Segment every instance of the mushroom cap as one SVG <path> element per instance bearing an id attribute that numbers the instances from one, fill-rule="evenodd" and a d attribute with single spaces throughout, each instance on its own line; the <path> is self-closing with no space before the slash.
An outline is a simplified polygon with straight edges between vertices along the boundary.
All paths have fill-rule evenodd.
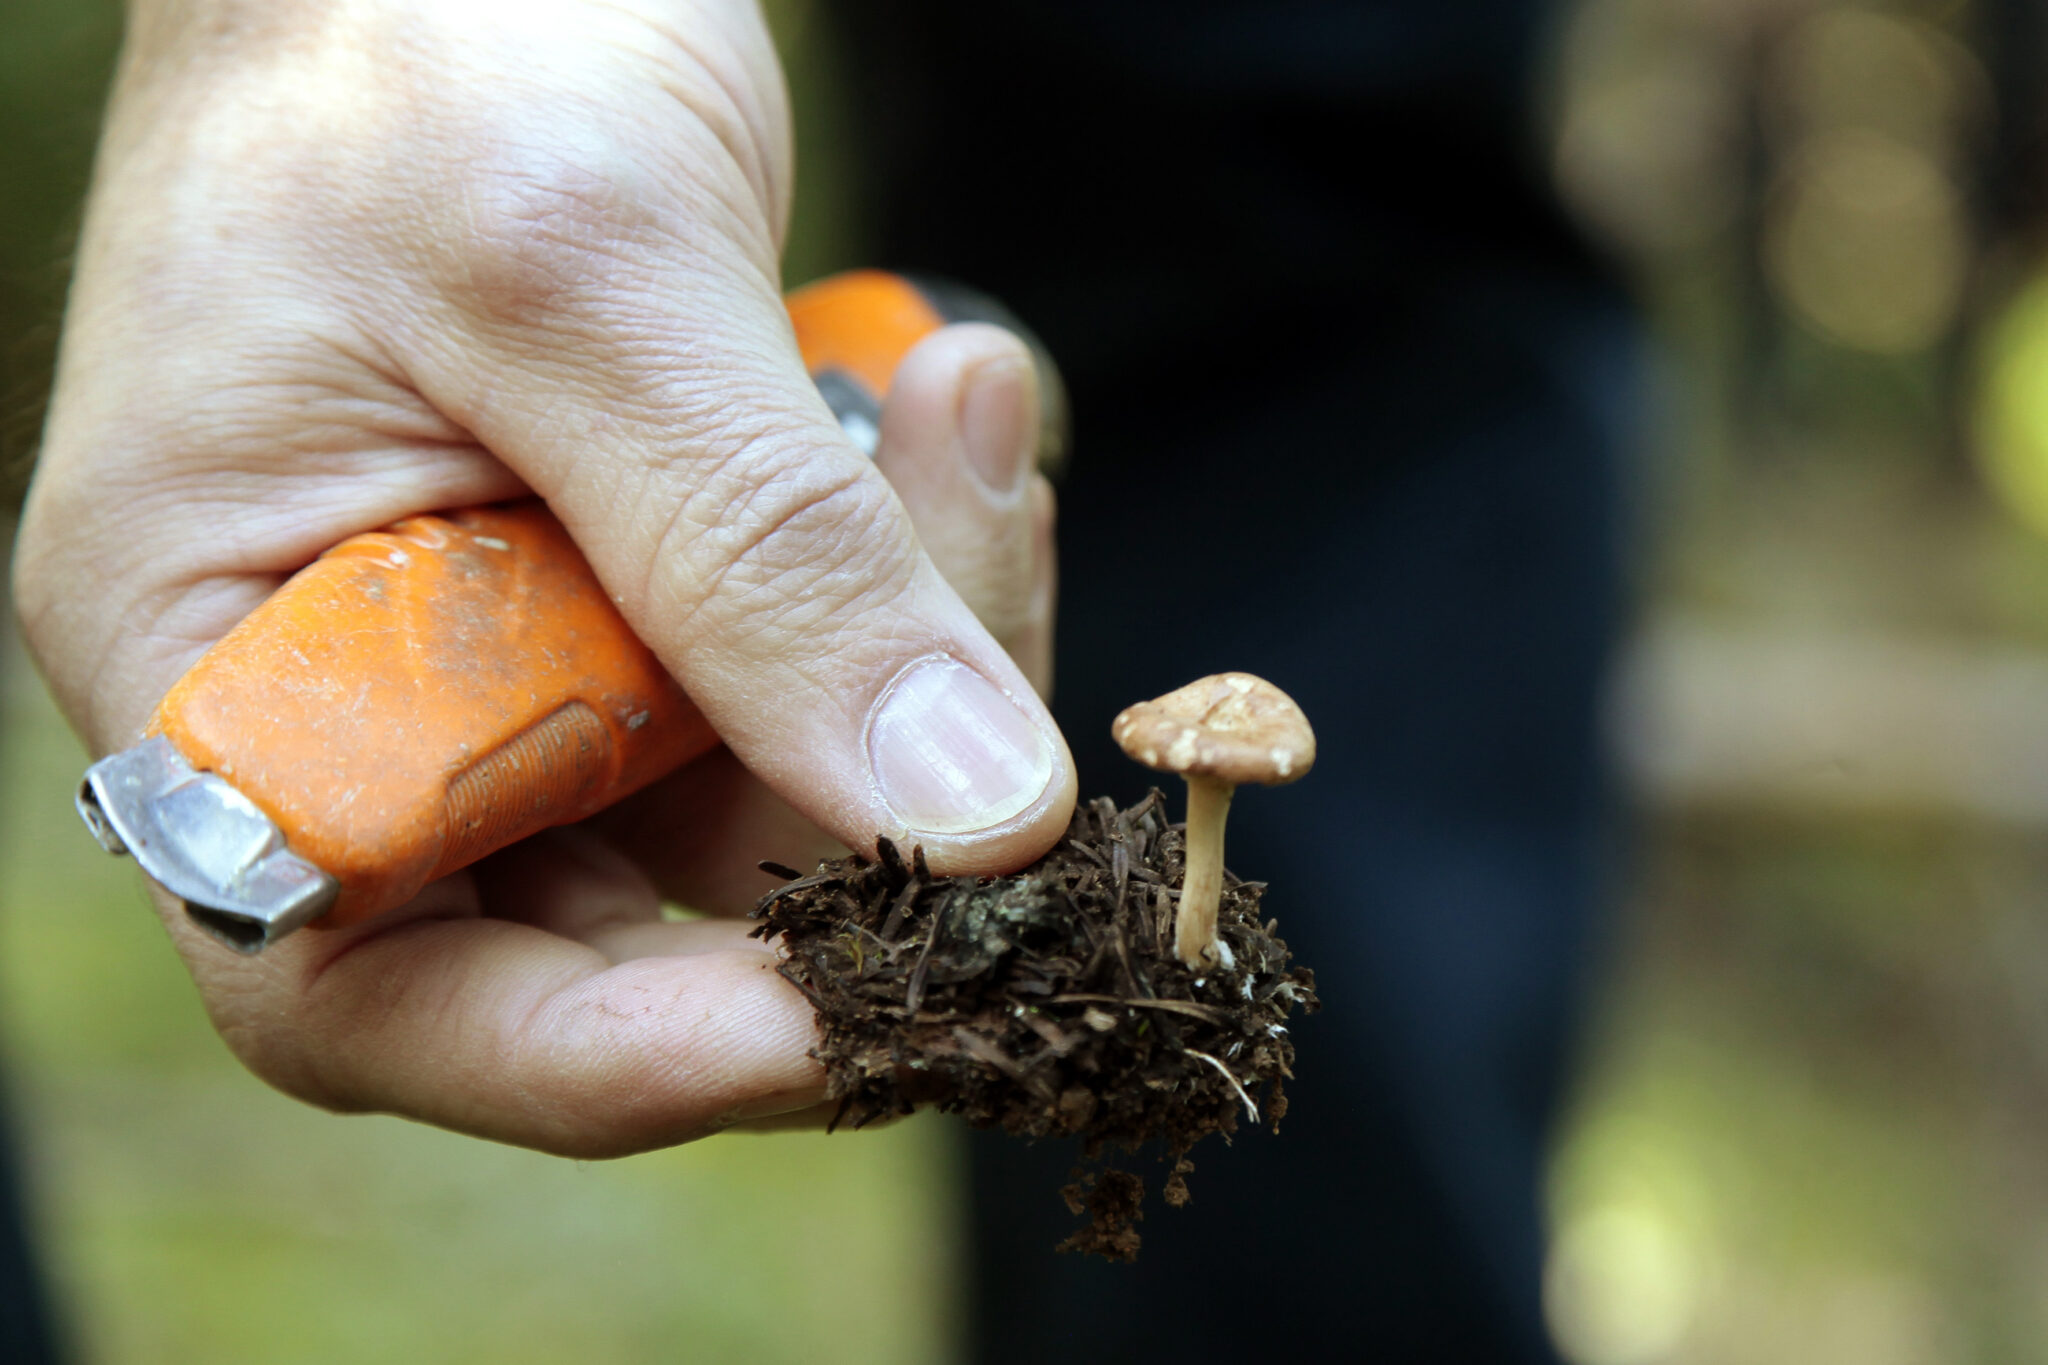
<path id="1" fill-rule="evenodd" d="M 1128 756 L 1154 770 L 1239 784 L 1282 785 L 1304 776 L 1315 762 L 1316 746 L 1313 731 L 1299 706 L 1276 686 L 1251 674 L 1229 672 L 1206 677 L 1153 700 L 1131 706 L 1115 717 L 1111 735 Z"/>

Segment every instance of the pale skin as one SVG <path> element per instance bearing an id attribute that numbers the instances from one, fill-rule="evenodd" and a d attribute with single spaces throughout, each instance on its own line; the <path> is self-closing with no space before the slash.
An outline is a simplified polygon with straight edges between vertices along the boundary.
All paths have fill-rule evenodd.
<path id="1" fill-rule="evenodd" d="M 797 862 L 883 834 L 922 845 L 941 871 L 1009 871 L 1059 839 L 1076 797 L 1070 756 L 1038 697 L 1050 673 L 1052 494 L 1028 466 L 1036 435 L 1033 377 L 1022 346 L 988 326 L 949 327 L 911 353 L 884 414 L 882 451 L 871 465 L 842 437 L 804 374 L 779 301 L 778 258 L 792 183 L 785 92 L 759 12 L 740 0 L 136 0 L 83 234 L 46 440 L 18 542 L 16 598 L 32 649 L 62 707 L 96 754 L 127 746 L 183 669 L 291 571 L 337 540 L 414 513 L 537 492 L 571 530 L 628 619 L 711 718 L 729 745 L 588 828 L 544 836 L 443 882 L 376 926 L 296 935 L 255 959 L 234 955 L 159 907 L 223 1037 L 249 1067 L 289 1094 L 340 1111 L 385 1111 L 565 1155 L 621 1155 L 808 1108 L 822 1097 L 810 1010 L 736 914 L 767 886 L 754 860 Z M 894 751 L 890 703 L 936 675 L 1000 718 L 1003 750 L 937 788 Z M 663 894 L 715 913 L 694 924 L 662 921 Z"/>

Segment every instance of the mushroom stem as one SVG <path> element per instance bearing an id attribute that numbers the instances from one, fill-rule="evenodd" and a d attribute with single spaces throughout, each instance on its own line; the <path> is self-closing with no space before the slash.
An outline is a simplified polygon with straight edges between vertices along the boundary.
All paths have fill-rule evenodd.
<path id="1" fill-rule="evenodd" d="M 1214 959 L 1223 867 L 1224 827 L 1235 784 L 1210 777 L 1187 774 L 1188 802 L 1185 829 L 1185 874 L 1176 917 L 1175 950 L 1181 961 L 1198 972 Z"/>

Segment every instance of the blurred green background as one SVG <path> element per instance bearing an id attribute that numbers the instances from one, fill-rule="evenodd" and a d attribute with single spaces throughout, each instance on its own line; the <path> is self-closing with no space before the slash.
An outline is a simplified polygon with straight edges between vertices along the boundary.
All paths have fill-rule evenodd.
<path id="1" fill-rule="evenodd" d="M 1996 36 L 1969 0 L 1581 0 L 1564 12 L 1532 130 L 1578 216 L 1629 267 L 1666 363 L 1643 483 L 1642 609 L 1611 690 L 1616 753 L 1633 798 L 1624 923 L 1593 1020 L 1585 1079 L 1553 1164 L 1547 1309 L 1575 1365 L 2023 1362 L 2048 1358 L 2048 686 L 2048 307 L 2024 233 L 1992 230 Z M 332 1119 L 276 1097 L 241 1073 L 210 1033 L 127 868 L 97 856 L 68 809 L 82 758 L 16 649 L 5 662 L 0 888 L 0 1023 L 49 1256 L 75 1334 L 98 1362 L 733 1360 L 939 1361 L 949 1357 L 954 1161 L 945 1126 L 916 1122 L 877 1136 L 735 1139 L 600 1166 L 558 1162 L 382 1119 Z M 0 413 L 12 470 L 26 459 L 118 7 L 104 0 L 11 0 L 0 29 Z M 833 70 L 821 6 L 771 5 L 798 97 L 802 178 L 791 280 L 861 258 L 855 167 L 832 136 Z"/>

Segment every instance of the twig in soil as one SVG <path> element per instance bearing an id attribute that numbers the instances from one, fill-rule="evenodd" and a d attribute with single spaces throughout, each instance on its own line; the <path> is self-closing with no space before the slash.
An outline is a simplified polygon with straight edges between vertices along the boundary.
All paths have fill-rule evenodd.
<path id="1" fill-rule="evenodd" d="M 1127 1007 L 1160 1009 L 1189 1015 L 1210 1023 L 1222 1023 L 1227 1018 L 1222 1011 L 1185 1001 L 1086 993 L 1068 993 L 1049 997 L 1047 1004 L 1081 1003 L 1110 1004 Z"/>
<path id="2" fill-rule="evenodd" d="M 1222 1074 L 1245 1107 L 1251 1123 L 1255 1125 L 1259 1122 L 1258 1109 L 1235 1075 L 1225 1063 L 1212 1055 L 1195 1049 L 1186 1049 L 1188 1054 L 1208 1063 Z"/>
<path id="3" fill-rule="evenodd" d="M 932 951 L 938 937 L 938 923 L 935 915 L 929 925 L 925 943 L 908 984 L 906 999 L 906 1009 L 911 1016 L 915 1016 L 924 994 Z"/>

